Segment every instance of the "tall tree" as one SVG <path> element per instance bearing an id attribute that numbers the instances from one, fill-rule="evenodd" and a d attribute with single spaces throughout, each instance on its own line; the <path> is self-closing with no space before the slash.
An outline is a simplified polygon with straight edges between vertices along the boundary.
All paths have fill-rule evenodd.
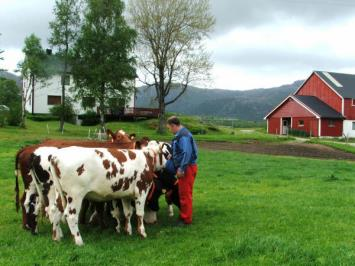
<path id="1" fill-rule="evenodd" d="M 25 106 L 32 95 L 32 109 L 34 106 L 34 99 L 35 87 L 36 83 L 44 81 L 47 75 L 45 69 L 44 61 L 47 55 L 41 45 L 41 41 L 38 37 L 33 34 L 29 35 L 31 36 L 26 37 L 24 47 L 22 51 L 25 55 L 24 61 L 19 64 L 19 68 L 21 72 L 24 82 L 22 90 L 22 119 L 21 126 L 25 128 L 26 126 L 25 122 L 26 118 Z"/>
<path id="2" fill-rule="evenodd" d="M 203 41 L 211 31 L 215 23 L 215 19 L 211 14 L 208 0 L 130 0 L 128 11 L 130 15 L 130 19 L 138 32 L 138 44 L 139 64 L 143 77 L 139 79 L 148 86 L 155 88 L 160 111 L 160 115 L 158 132 L 163 133 L 165 130 L 165 110 L 166 106 L 174 102 L 185 93 L 188 86 L 191 82 L 202 81 L 209 77 L 209 71 L 212 66 L 209 60 L 209 55 L 206 51 L 203 45 Z M 177 94 L 173 97 L 168 97 L 173 88 L 178 90 Z"/>
<path id="3" fill-rule="evenodd" d="M 124 4 L 121 0 L 87 0 L 87 4 L 85 12 L 85 16 L 80 35 L 76 43 L 74 51 L 75 60 L 73 66 L 73 73 L 78 97 L 93 97 L 99 104 L 100 121 L 102 129 L 104 128 L 104 118 L 105 110 L 109 103 L 109 98 L 116 98 L 125 99 L 132 92 L 134 83 L 132 82 L 136 76 L 135 65 L 135 60 L 132 54 L 135 43 L 136 32 L 128 26 L 123 16 Z"/>
<path id="4" fill-rule="evenodd" d="M 59 52 L 58 55 L 62 58 L 63 62 L 63 67 L 59 70 L 61 74 L 62 99 L 61 103 L 62 109 L 60 117 L 60 125 L 59 130 L 63 131 L 65 119 L 65 92 L 66 80 L 68 77 L 70 58 L 71 51 L 76 40 L 78 34 L 80 23 L 80 1 L 74 0 L 56 0 L 54 9 L 53 10 L 55 17 L 54 21 L 50 22 L 51 36 L 49 42 L 53 47 L 57 48 Z"/>

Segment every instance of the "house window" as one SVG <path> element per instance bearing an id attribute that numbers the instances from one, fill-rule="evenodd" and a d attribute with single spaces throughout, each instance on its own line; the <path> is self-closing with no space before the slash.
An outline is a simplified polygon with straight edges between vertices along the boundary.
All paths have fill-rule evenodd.
<path id="1" fill-rule="evenodd" d="M 334 120 L 328 120 L 328 127 L 335 127 L 335 123 Z M 354 125 L 353 126 L 354 128 Z"/>
<path id="2" fill-rule="evenodd" d="M 62 77 L 62 83 L 63 81 L 65 86 L 69 86 L 70 84 L 70 75 L 65 75 L 63 76 Z"/>
<path id="3" fill-rule="evenodd" d="M 48 105 L 60 105 L 61 103 L 61 96 L 56 96 L 48 95 Z"/>
<path id="4" fill-rule="evenodd" d="M 352 130 L 355 130 L 355 122 L 352 122 Z"/>
<path id="5" fill-rule="evenodd" d="M 298 120 L 298 127 L 304 127 L 304 120 Z"/>
<path id="6" fill-rule="evenodd" d="M 352 99 L 352 106 L 355 106 L 355 99 Z"/>

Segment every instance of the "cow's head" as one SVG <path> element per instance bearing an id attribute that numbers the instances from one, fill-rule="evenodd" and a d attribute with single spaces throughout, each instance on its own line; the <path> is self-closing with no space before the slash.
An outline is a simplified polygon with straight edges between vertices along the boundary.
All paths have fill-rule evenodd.
<path id="1" fill-rule="evenodd" d="M 122 129 L 118 130 L 114 133 L 109 129 L 106 130 L 106 131 L 108 138 L 109 139 L 110 139 L 112 143 L 123 144 L 135 143 L 135 134 L 131 134 L 129 135 L 124 131 Z"/>
<path id="2" fill-rule="evenodd" d="M 165 168 L 166 163 L 172 156 L 172 150 L 170 144 L 163 142 L 153 141 L 149 141 L 146 147 L 142 148 L 145 149 L 150 155 L 150 156 L 154 158 L 154 162 L 155 164 L 154 166 L 156 171 L 159 171 Z"/>
<path id="3" fill-rule="evenodd" d="M 141 149 L 145 147 L 147 147 L 148 144 L 150 140 L 148 137 L 142 137 L 142 139 L 137 141 L 136 142 L 136 147 L 134 148 L 138 149 Z"/>

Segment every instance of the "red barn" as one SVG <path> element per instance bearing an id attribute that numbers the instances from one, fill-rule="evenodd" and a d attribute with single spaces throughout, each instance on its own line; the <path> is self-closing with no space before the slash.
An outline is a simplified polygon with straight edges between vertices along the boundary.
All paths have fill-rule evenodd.
<path id="1" fill-rule="evenodd" d="M 327 136 L 338 137 L 342 136 L 351 137 L 355 137 L 355 75 L 337 73 L 320 71 L 314 71 L 311 75 L 298 89 L 294 94 L 289 96 L 271 111 L 265 118 L 267 121 L 267 131 L 271 134 L 287 134 L 291 130 L 303 131 L 312 136 L 320 137 Z"/>

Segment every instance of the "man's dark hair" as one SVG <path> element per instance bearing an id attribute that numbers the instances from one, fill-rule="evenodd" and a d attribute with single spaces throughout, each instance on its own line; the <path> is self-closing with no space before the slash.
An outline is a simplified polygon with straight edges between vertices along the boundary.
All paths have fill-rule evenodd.
<path id="1" fill-rule="evenodd" d="M 171 116 L 173 117 L 168 118 L 167 123 L 170 125 L 175 125 L 180 126 L 180 124 L 181 124 L 179 119 L 175 116 Z"/>

